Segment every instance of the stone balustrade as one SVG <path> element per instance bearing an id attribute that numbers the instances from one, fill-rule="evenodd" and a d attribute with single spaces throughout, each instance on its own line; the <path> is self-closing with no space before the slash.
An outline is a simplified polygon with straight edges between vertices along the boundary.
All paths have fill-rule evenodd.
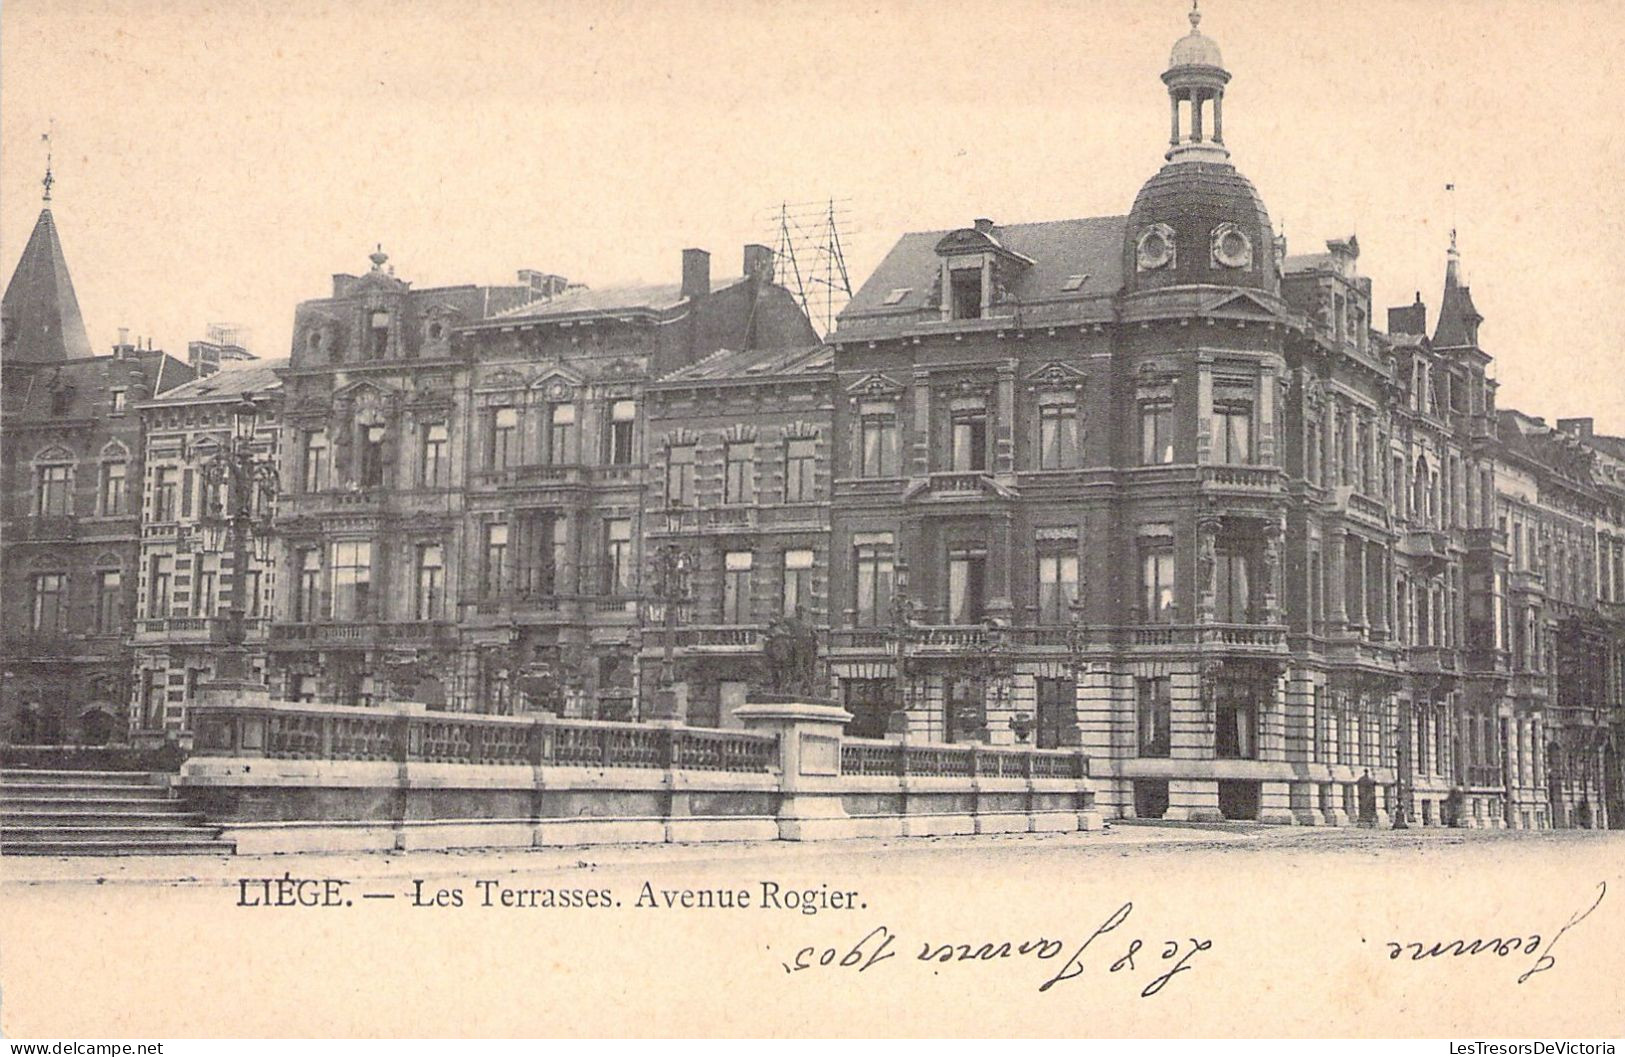
<path id="1" fill-rule="evenodd" d="M 196 743 L 175 784 L 187 801 L 247 852 L 563 845 L 622 842 L 791 839 L 1087 829 L 1097 824 L 1087 758 L 1079 751 L 849 739 L 841 732 L 850 715 L 833 706 L 791 703 L 747 705 L 735 711 L 746 730 L 562 719 L 545 714 L 511 716 L 434 712 L 412 705 L 364 708 L 262 701 L 200 704 L 191 710 Z"/>

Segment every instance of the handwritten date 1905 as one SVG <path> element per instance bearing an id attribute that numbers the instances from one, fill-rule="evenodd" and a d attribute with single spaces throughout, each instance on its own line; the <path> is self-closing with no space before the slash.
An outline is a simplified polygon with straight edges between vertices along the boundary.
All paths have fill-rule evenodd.
<path id="1" fill-rule="evenodd" d="M 1041 938 L 973 943 L 942 943 L 922 941 L 912 963 L 932 966 L 939 973 L 942 966 L 1022 960 L 1052 962 L 1070 949 L 1065 940 Z M 1121 947 L 1109 948 L 1097 967 L 1110 973 L 1137 972 L 1143 967 L 1164 970 L 1141 989 L 1139 997 L 1150 998 L 1161 992 L 1175 976 L 1192 968 L 1191 959 L 1212 947 L 1211 939 L 1163 940 L 1159 951 L 1146 951 L 1146 942 L 1136 936 Z M 905 944 L 888 926 L 880 925 L 852 945 L 810 946 L 799 949 L 790 961 L 780 963 L 787 975 L 813 969 L 853 969 L 860 973 L 896 957 Z M 1040 993 L 1083 975 L 1088 967 L 1084 954 L 1099 940 L 1121 927 L 1133 912 L 1133 903 L 1124 903 L 1073 950 L 1061 967 L 1037 986 Z"/>

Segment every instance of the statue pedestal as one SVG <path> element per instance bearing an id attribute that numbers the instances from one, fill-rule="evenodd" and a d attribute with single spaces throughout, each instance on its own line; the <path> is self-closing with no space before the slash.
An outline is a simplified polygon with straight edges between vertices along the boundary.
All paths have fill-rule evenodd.
<path id="1" fill-rule="evenodd" d="M 841 754 L 842 729 L 854 717 L 838 706 L 800 701 L 753 701 L 733 710 L 747 730 L 778 735 L 781 796 L 778 814 L 779 839 L 796 841 L 853 837 L 860 834 L 842 805 Z"/>

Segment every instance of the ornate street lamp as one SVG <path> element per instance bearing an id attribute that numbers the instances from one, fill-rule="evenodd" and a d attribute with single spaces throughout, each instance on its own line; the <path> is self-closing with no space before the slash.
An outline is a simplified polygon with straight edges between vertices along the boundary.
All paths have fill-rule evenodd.
<path id="1" fill-rule="evenodd" d="M 678 719 L 675 685 L 674 648 L 679 606 L 687 602 L 690 596 L 690 575 L 693 564 L 691 555 L 676 543 L 667 543 L 657 549 L 651 560 L 653 577 L 654 597 L 661 603 L 664 633 L 663 654 L 660 672 L 660 684 L 654 696 L 651 718 L 663 720 Z"/>
<path id="2" fill-rule="evenodd" d="M 252 554 L 268 555 L 273 504 L 278 488 L 278 476 L 273 461 L 254 453 L 254 437 L 259 409 L 247 394 L 231 409 L 231 431 L 226 444 L 218 447 L 201 462 L 201 475 L 208 498 L 200 518 L 209 550 L 227 549 L 233 558 L 233 581 L 223 638 L 226 646 L 217 657 L 215 678 L 205 689 L 236 691 L 260 689 L 260 684 L 251 678 L 246 633 L 248 575 Z"/>

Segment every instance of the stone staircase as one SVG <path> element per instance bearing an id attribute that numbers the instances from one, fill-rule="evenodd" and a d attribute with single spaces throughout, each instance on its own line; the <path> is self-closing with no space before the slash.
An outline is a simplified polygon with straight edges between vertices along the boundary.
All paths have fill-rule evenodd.
<path id="1" fill-rule="evenodd" d="M 162 774 L 133 771 L 105 771 L 4 769 L 0 771 L 0 856 L 41 855 L 71 856 L 120 855 L 234 854 L 233 842 L 220 839 L 220 830 L 206 824 L 171 793 Z"/>

